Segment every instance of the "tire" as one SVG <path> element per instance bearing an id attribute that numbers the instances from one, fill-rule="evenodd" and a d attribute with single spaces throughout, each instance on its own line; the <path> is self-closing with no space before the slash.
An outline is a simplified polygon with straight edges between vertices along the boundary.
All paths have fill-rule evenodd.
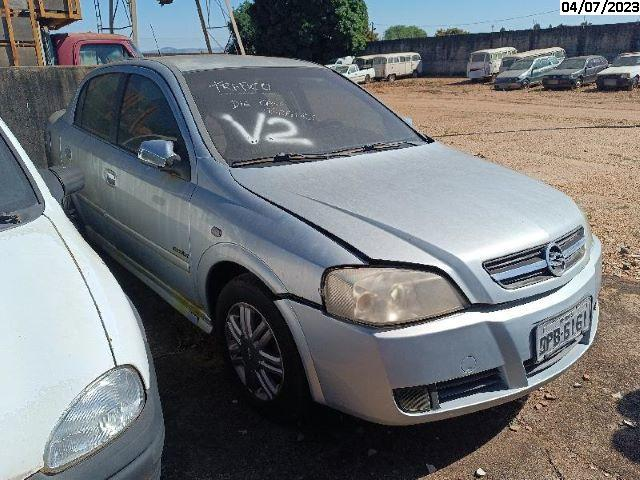
<path id="1" fill-rule="evenodd" d="M 581 78 L 577 78 L 574 84 L 574 88 L 576 89 L 580 89 L 581 88 L 583 84 L 583 79 Z"/>
<path id="2" fill-rule="evenodd" d="M 530 81 L 528 79 L 524 79 L 522 83 L 522 88 L 525 89 L 529 89 L 530 87 Z"/>
<path id="3" fill-rule="evenodd" d="M 412 78 L 418 78 L 419 75 L 417 70 L 414 70 L 412 73 Z"/>
<path id="4" fill-rule="evenodd" d="M 220 342 L 230 373 L 248 401 L 258 410 L 266 415 L 282 420 L 296 420 L 305 414 L 310 403 L 310 396 L 305 371 L 292 335 L 286 323 L 276 306 L 270 298 L 270 293 L 258 279 L 250 274 L 242 274 L 229 282 L 223 289 L 218 298 L 216 308 L 216 318 Z M 241 318 L 248 319 L 248 322 L 242 322 Z M 256 337 L 249 340 L 250 334 Z"/>
<path id="5" fill-rule="evenodd" d="M 391 83 L 395 82 L 396 78 L 396 75 L 394 74 L 389 74 L 387 78 L 388 82 Z"/>
<path id="6" fill-rule="evenodd" d="M 365 84 L 369 84 L 371 81 L 370 75 L 366 75 L 364 81 Z"/>
<path id="7" fill-rule="evenodd" d="M 639 86 L 640 82 L 640 77 L 636 76 L 633 80 L 633 81 L 627 89 L 628 91 L 632 91 Z"/>

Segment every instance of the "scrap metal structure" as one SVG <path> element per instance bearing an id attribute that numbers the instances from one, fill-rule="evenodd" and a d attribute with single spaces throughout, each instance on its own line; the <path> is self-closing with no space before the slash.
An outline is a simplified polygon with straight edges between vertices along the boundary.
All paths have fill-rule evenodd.
<path id="1" fill-rule="evenodd" d="M 56 30 L 82 18 L 81 13 L 80 0 L 0 0 L 0 66 L 42 66 L 46 64 L 44 52 L 48 47 L 43 39 L 42 33 L 51 30 Z"/>

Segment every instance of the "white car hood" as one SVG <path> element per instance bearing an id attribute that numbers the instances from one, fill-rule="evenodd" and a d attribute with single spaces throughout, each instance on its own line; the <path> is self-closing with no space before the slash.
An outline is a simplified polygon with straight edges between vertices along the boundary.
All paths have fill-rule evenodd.
<path id="1" fill-rule="evenodd" d="M 114 366 L 114 360 L 102 322 L 84 279 L 65 244 L 48 218 L 44 215 L 30 223 L 0 232 L 0 299 L 2 303 L 0 319 L 0 383 L 2 390 L 0 400 L 0 479 L 21 479 L 42 468 L 44 450 L 51 431 L 62 414 L 78 394 L 97 377 Z"/>
<path id="2" fill-rule="evenodd" d="M 618 67 L 610 67 L 598 73 L 598 75 L 613 75 L 625 73 L 628 73 L 632 75 L 640 74 L 640 66 L 622 66 Z"/>

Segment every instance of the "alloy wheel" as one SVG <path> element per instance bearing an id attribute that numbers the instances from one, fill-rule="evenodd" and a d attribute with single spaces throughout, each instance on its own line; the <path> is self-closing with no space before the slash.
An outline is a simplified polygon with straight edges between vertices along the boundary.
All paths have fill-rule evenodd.
<path id="1" fill-rule="evenodd" d="M 225 335 L 227 347 L 232 366 L 242 383 L 250 394 L 257 399 L 265 402 L 273 400 L 277 397 L 282 388 L 284 380 L 284 372 L 283 357 L 275 335 L 264 316 L 254 307 L 246 303 L 236 303 L 228 311 L 225 322 Z"/>

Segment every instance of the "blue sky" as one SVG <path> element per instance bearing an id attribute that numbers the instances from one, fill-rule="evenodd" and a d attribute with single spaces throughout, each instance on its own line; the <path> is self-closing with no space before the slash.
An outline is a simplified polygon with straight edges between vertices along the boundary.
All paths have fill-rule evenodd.
<path id="1" fill-rule="evenodd" d="M 578 24 L 583 21 L 582 17 L 559 16 L 559 0 L 539 0 L 532 2 L 505 0 L 367 0 L 370 20 L 375 23 L 376 29 L 381 34 L 389 26 L 395 24 L 410 24 L 422 26 L 431 36 L 441 26 L 460 26 L 472 32 L 485 32 L 504 27 L 508 29 L 519 29 L 530 28 L 536 21 L 544 27 L 561 23 L 567 25 Z M 174 0 L 174 4 L 160 7 L 156 0 L 138 0 L 138 8 L 141 50 L 145 51 L 154 49 L 155 45 L 150 26 L 152 24 L 160 47 L 193 48 L 204 48 L 204 42 L 193 0 Z M 75 31 L 96 31 L 96 20 L 92 0 L 82 0 L 83 20 L 72 25 L 66 30 Z M 594 24 L 638 21 L 640 17 L 602 16 L 591 16 L 586 19 Z M 209 0 L 211 5 L 210 14 L 210 26 L 221 26 L 225 24 L 217 0 Z M 213 35 L 219 44 L 225 45 L 229 33 L 223 29 L 213 29 Z M 108 0 L 101 0 L 103 21 L 106 27 Z M 242 0 L 232 0 L 232 5 L 237 6 Z M 206 10 L 207 0 L 200 0 Z M 120 17 L 116 24 L 123 23 Z M 223 6 L 225 0 L 219 0 Z"/>

